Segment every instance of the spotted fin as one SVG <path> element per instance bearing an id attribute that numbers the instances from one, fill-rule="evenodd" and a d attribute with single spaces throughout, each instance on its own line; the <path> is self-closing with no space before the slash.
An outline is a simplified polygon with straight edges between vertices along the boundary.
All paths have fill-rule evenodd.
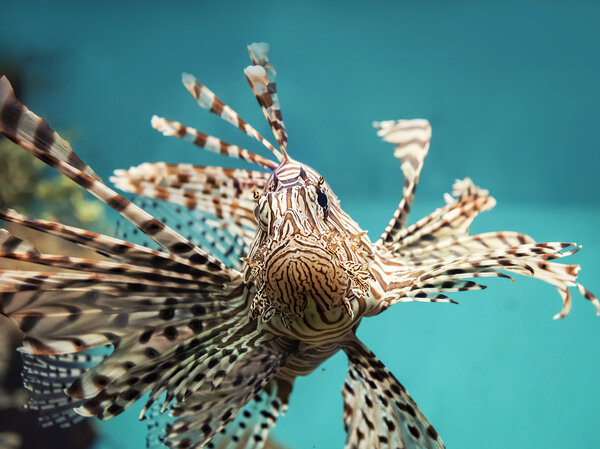
<path id="1" fill-rule="evenodd" d="M 395 144 L 394 156 L 401 159 L 401 169 L 404 177 L 403 192 L 403 197 L 394 215 L 379 240 L 378 244 L 392 245 L 400 239 L 400 232 L 405 226 L 411 208 L 422 167 L 429 148 L 431 136 L 431 126 L 427 120 L 417 119 L 413 120 L 403 120 L 376 122 L 374 124 L 378 131 L 378 136 L 382 137 L 384 141 Z"/>
<path id="2" fill-rule="evenodd" d="M 26 121 L 12 118 L 28 114 L 27 109 L 16 99 L 6 78 L 0 80 L 1 132 L 16 132 L 17 142 L 26 150 L 72 179 L 114 209 L 160 246 L 161 250 L 154 250 L 117 239 L 67 226 L 23 216 L 5 207 L 0 207 L 0 217 L 68 240 L 106 256 L 110 260 L 96 260 L 41 254 L 24 241 L 15 239 L 5 232 L 1 232 L 2 246 L 1 256 L 72 270 L 68 272 L 0 271 L 0 311 L 13 320 L 25 334 L 22 351 L 38 360 L 35 376 L 42 372 L 41 365 L 52 374 L 48 393 L 55 394 L 65 384 L 65 391 L 79 414 L 106 419 L 119 414 L 144 394 L 165 391 L 179 402 L 187 392 L 202 391 L 203 385 L 211 391 L 224 382 L 223 375 L 236 370 L 235 356 L 243 366 L 250 366 L 253 344 L 266 351 L 269 345 L 247 317 L 247 306 L 240 273 L 190 241 L 73 164 L 80 165 L 68 152 L 56 151 L 33 131 Z M 57 357 L 88 350 L 110 344 L 115 350 L 95 366 L 89 366 L 74 380 L 75 365 L 66 377 L 48 364 Z M 179 385 L 171 374 L 173 366 L 183 372 L 183 367 L 192 367 L 199 372 Z M 273 347 L 269 357 L 282 361 L 286 358 Z M 257 374 L 253 382 L 267 380 Z M 33 377 L 27 380 L 32 386 L 38 378 Z M 62 413 L 62 401 L 60 407 L 52 413 Z"/>
<path id="3" fill-rule="evenodd" d="M 343 421 L 347 435 L 345 449 L 395 449 L 400 447 L 407 449 L 441 449 L 445 447 L 439 436 L 402 385 L 375 355 L 362 343 L 357 339 L 344 348 L 349 360 L 349 371 L 342 392 L 344 403 Z"/>
<path id="4" fill-rule="evenodd" d="M 201 210 L 189 210 L 175 203 L 143 197 L 133 194 L 129 199 L 158 218 L 164 223 L 182 233 L 189 241 L 206 249 L 216 256 L 229 267 L 240 269 L 242 264 L 241 259 L 247 255 L 249 244 L 248 240 L 250 232 L 244 227 L 229 223 Z M 129 240 L 148 247 L 153 248 L 155 244 L 135 227 L 125 220 L 121 220 L 117 224 L 115 235 L 125 240 Z"/>
<path id="5" fill-rule="evenodd" d="M 21 353 L 23 364 L 23 383 L 26 388 L 31 391 L 31 395 L 25 407 L 30 410 L 37 411 L 40 423 L 44 427 L 55 425 L 64 428 L 75 424 L 84 418 L 73 410 L 77 406 L 81 405 L 83 401 L 73 399 L 64 393 L 65 388 L 78 378 L 86 370 L 105 359 L 111 353 L 111 346 L 78 354 L 35 356 L 25 353 Z"/>
<path id="6" fill-rule="evenodd" d="M 209 449 L 263 449 L 267 443 L 269 432 L 275 424 L 278 417 L 284 414 L 287 408 L 292 385 L 286 380 L 275 378 L 268 382 L 240 412 L 230 421 L 204 446 Z M 173 419 L 160 413 L 160 407 L 156 407 L 148 414 L 148 424 L 147 449 L 158 449 L 163 447 L 165 424 Z"/>
<path id="7" fill-rule="evenodd" d="M 174 403 L 171 409 L 171 413 L 174 418 L 174 422 L 168 425 L 162 441 L 167 446 L 173 448 L 196 448 L 211 447 L 211 440 L 230 422 L 251 399 L 269 392 L 263 388 L 285 362 L 295 349 L 295 344 L 281 340 L 274 340 L 269 343 L 264 343 L 250 351 L 242 363 L 238 362 L 235 370 L 228 373 L 215 389 L 211 388 L 209 384 L 194 392 L 183 401 L 179 400 Z"/>
<path id="8" fill-rule="evenodd" d="M 240 236 L 248 246 L 254 237 L 256 225 L 253 213 L 255 205 L 254 192 L 263 189 L 268 175 L 262 172 L 226 169 L 219 167 L 195 167 L 183 164 L 179 166 L 168 166 L 162 162 L 158 164 L 146 164 L 126 170 L 118 170 L 111 179 L 120 189 L 158 200 L 168 201 L 191 211 L 201 211 L 210 222 L 210 226 L 222 228 L 233 236 Z M 186 214 L 180 209 L 179 215 Z M 183 226 L 184 230 L 190 226 Z"/>

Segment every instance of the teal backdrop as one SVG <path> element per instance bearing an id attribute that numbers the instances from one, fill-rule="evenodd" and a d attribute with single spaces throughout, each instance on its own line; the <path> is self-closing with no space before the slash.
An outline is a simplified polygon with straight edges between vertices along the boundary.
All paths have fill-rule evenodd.
<path id="1" fill-rule="evenodd" d="M 375 240 L 387 223 L 401 197 L 402 175 L 390 145 L 380 142 L 370 124 L 376 119 L 427 118 L 433 126 L 433 139 L 411 216 L 412 222 L 444 203 L 442 197 L 456 179 L 468 176 L 495 196 L 499 205 L 476 220 L 472 231 L 512 230 L 525 232 L 542 241 L 571 241 L 583 244 L 583 250 L 568 262 L 582 264 L 581 281 L 599 296 L 600 210 L 600 76 L 598 2 L 572 1 L 374 1 L 366 2 L 284 1 L 106 2 L 3 0 L 1 10 L 0 59 L 25 68 L 25 103 L 58 130 L 68 130 L 81 157 L 106 180 L 114 169 L 154 161 L 245 166 L 156 133 L 149 125 L 154 113 L 182 122 L 259 152 L 261 146 L 197 106 L 180 81 L 181 71 L 191 72 L 267 136 L 268 128 L 241 70 L 249 64 L 245 44 L 268 40 L 278 75 L 278 87 L 289 138 L 289 154 L 321 171 L 340 198 L 343 206 Z M 491 280 L 486 291 L 454 296 L 462 305 L 404 304 L 363 322 L 358 333 L 408 389 L 450 449 L 551 448 L 600 448 L 599 416 L 600 322 L 589 303 L 575 293 L 572 313 L 562 321 L 551 320 L 562 304 L 553 287 L 520 277 L 515 281 Z M 294 449 L 343 448 L 341 388 L 346 370 L 346 358 L 339 353 L 310 376 L 297 382 L 288 413 L 273 431 L 278 441 Z M 145 424 L 137 421 L 138 408 L 102 425 L 104 435 L 97 449 L 143 448 Z"/>

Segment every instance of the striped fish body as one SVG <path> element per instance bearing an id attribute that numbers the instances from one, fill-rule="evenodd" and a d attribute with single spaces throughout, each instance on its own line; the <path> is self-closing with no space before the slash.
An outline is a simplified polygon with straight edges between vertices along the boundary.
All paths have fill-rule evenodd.
<path id="1" fill-rule="evenodd" d="M 262 449 L 278 417 L 286 411 L 295 377 L 308 374 L 341 349 L 348 356 L 348 373 L 342 390 L 347 449 L 443 449 L 444 443 L 403 386 L 385 366 L 355 335 L 361 319 L 379 314 L 394 304 L 413 301 L 454 303 L 447 293 L 484 289 L 478 279 L 519 274 L 540 279 L 556 287 L 564 304 L 555 318 L 565 318 L 572 306 L 571 290 L 575 288 L 600 312 L 600 302 L 576 280 L 580 266 L 562 264 L 557 260 L 575 253 L 580 247 L 560 242 L 538 243 L 529 236 L 514 232 L 492 232 L 470 236 L 469 227 L 478 214 L 495 206 L 495 199 L 467 178 L 456 182 L 444 205 L 408 227 L 407 221 L 432 132 L 427 120 L 399 120 L 374 123 L 382 139 L 393 144 L 404 176 L 403 198 L 384 232 L 375 243 L 342 209 L 332 189 L 315 170 L 290 158 L 287 151 L 287 138 L 275 82 L 275 70 L 267 56 L 267 44 L 252 44 L 249 48 L 252 64 L 244 72 L 277 142 L 278 149 L 191 75 L 183 74 L 183 83 L 199 104 L 267 147 L 276 162 L 172 120 L 154 117 L 151 124 L 165 135 L 182 138 L 201 148 L 258 165 L 259 170 L 157 163 L 116 171 L 112 181 L 123 190 L 147 197 L 152 205 L 140 208 L 105 185 L 48 123 L 27 109 L 16 97 L 6 77 L 0 78 L 0 132 L 37 158 L 60 171 L 124 217 L 137 235 L 144 234 L 156 249 L 117 238 L 25 216 L 0 204 L 0 218 L 69 241 L 104 256 L 100 260 L 45 254 L 7 230 L 0 230 L 0 257 L 48 266 L 60 272 L 0 270 L 0 311 L 23 330 L 24 385 L 33 392 L 28 408 L 40 411 L 43 425 L 69 425 L 89 415 L 104 419 L 118 415 L 144 396 L 148 398 L 139 418 L 149 417 L 148 448 L 179 448 Z"/>

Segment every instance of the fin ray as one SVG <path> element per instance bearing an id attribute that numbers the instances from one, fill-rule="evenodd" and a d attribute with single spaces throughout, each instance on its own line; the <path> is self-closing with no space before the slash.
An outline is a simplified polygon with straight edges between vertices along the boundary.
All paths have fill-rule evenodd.
<path id="1" fill-rule="evenodd" d="M 400 232 L 405 226 L 411 208 L 423 163 L 428 151 L 431 137 L 431 126 L 427 120 L 419 119 L 412 120 L 402 120 L 378 122 L 372 123 L 378 130 L 377 134 L 385 141 L 395 144 L 394 156 L 401 159 L 401 169 L 404 177 L 403 192 L 403 197 L 395 213 L 378 242 L 379 244 L 392 245 L 400 240 Z"/>
<path id="2" fill-rule="evenodd" d="M 252 126 L 241 118 L 233 109 L 219 100 L 213 92 L 205 86 L 198 82 L 196 78 L 192 75 L 187 73 L 182 73 L 182 81 L 185 87 L 197 101 L 199 106 L 210 111 L 212 113 L 218 115 L 224 120 L 235 126 L 251 137 L 255 138 L 274 154 L 280 162 L 283 158 L 280 152 Z"/>
<path id="3" fill-rule="evenodd" d="M 287 142 L 287 132 L 282 117 L 281 109 L 277 93 L 275 79 L 275 71 L 273 65 L 269 62 L 267 54 L 269 50 L 268 44 L 264 43 L 252 43 L 248 48 L 251 60 L 254 65 L 247 67 L 244 71 L 248 81 L 262 110 L 269 124 L 283 154 L 283 158 L 287 160 L 287 154 L 286 150 Z"/>
<path id="4" fill-rule="evenodd" d="M 356 339 L 344 348 L 349 360 L 349 371 L 342 392 L 344 403 L 343 419 L 347 435 L 345 449 L 394 449 L 398 447 L 409 449 L 441 449 L 445 446 L 435 430 L 427 420 L 407 391 L 384 365 L 363 343 Z"/>

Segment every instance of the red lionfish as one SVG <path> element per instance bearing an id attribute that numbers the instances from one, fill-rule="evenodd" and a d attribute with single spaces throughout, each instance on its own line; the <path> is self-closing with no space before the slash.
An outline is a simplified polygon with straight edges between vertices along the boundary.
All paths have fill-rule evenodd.
<path id="1" fill-rule="evenodd" d="M 0 218 L 58 237 L 97 252 L 103 258 L 89 259 L 40 253 L 32 244 L 1 229 L 0 256 L 68 270 L 50 272 L 0 271 L 0 311 L 14 321 L 23 332 L 24 383 L 32 392 L 29 408 L 39 410 L 43 424 L 69 425 L 84 416 L 115 417 L 145 395 L 149 397 L 140 417 L 152 417 L 147 445 L 177 448 L 262 448 L 278 416 L 285 412 L 295 377 L 309 374 L 340 349 L 346 353 L 350 365 L 343 389 L 343 422 L 347 433 L 346 448 L 444 448 L 443 442 L 402 385 L 355 335 L 362 318 L 379 314 L 394 304 L 411 301 L 454 302 L 445 293 L 486 288 L 472 279 L 520 274 L 543 280 L 557 287 L 564 305 L 556 317 L 565 317 L 571 309 L 570 287 L 575 287 L 600 311 L 599 301 L 576 281 L 579 266 L 559 264 L 553 260 L 575 253 L 579 248 L 570 243 L 536 243 L 531 237 L 510 231 L 469 235 L 469 226 L 479 212 L 491 209 L 496 201 L 468 178 L 456 182 L 446 204 L 409 227 L 406 223 L 432 132 L 427 120 L 402 120 L 374 123 L 380 137 L 394 145 L 404 178 L 403 198 L 383 234 L 374 242 L 342 209 L 330 186 L 315 170 L 288 156 L 287 137 L 275 84 L 275 70 L 267 58 L 267 44 L 249 45 L 252 64 L 244 72 L 278 143 L 278 149 L 191 75 L 183 74 L 183 83 L 199 104 L 268 147 L 276 162 L 174 121 L 153 117 L 152 126 L 164 134 L 188 140 L 200 147 L 258 165 L 266 172 L 184 164 L 149 163 L 115 172 L 114 183 L 123 190 L 176 205 L 178 211 L 201 212 L 186 224 L 203 238 L 196 244 L 173 228 L 106 186 L 45 121 L 26 108 L 15 96 L 7 78 L 0 79 L 0 132 L 95 195 L 160 246 L 156 249 L 66 225 L 27 217 L 2 205 Z M 162 429 L 159 416 L 170 411 Z"/>

